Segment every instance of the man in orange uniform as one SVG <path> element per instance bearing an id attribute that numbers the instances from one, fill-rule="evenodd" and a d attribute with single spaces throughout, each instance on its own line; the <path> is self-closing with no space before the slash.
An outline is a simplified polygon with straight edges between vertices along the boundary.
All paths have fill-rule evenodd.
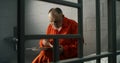
<path id="1" fill-rule="evenodd" d="M 50 23 L 49 25 L 46 33 L 47 35 L 52 34 L 54 35 L 59 34 L 65 34 L 63 35 L 70 34 L 77 34 L 78 32 L 78 26 L 77 22 L 76 22 L 73 20 L 66 18 L 63 14 L 62 10 L 59 8 L 51 8 L 48 13 L 48 18 L 49 16 Z M 67 39 L 63 38 L 65 39 L 60 38 L 59 40 L 60 50 L 60 57 L 61 61 L 63 59 L 67 59 L 77 57 L 77 40 L 75 39 Z M 41 40 L 40 41 L 40 47 L 49 48 L 49 49 L 43 50 L 41 50 L 40 54 L 34 59 L 32 63 L 51 63 L 49 62 L 53 61 L 53 57 L 52 54 L 53 56 L 52 50 L 48 50 L 51 48 L 53 47 L 53 39 L 43 39 Z"/>

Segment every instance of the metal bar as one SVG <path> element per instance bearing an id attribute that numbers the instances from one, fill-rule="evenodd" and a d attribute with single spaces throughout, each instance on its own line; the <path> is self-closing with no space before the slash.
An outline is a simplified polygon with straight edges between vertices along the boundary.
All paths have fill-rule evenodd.
<path id="1" fill-rule="evenodd" d="M 18 7 L 17 8 L 17 22 L 18 32 L 17 30 L 18 38 L 18 45 L 17 43 L 18 47 L 18 52 L 17 50 L 18 56 L 18 63 L 25 63 L 25 61 L 24 54 L 25 56 L 24 49 L 24 27 L 25 29 L 24 24 L 24 15 L 25 5 L 25 1 L 23 0 L 17 0 Z"/>
<path id="2" fill-rule="evenodd" d="M 107 53 L 99 55 L 84 57 L 82 58 L 76 58 L 65 60 L 58 61 L 61 63 L 79 63 L 79 61 L 85 61 L 83 62 L 88 61 L 98 59 L 110 56 L 113 54 L 111 53 Z"/>
<path id="3" fill-rule="evenodd" d="M 101 39 L 100 36 L 101 38 L 100 27 L 100 0 L 96 0 L 96 53 L 98 56 L 101 52 L 101 44 L 100 41 L 101 43 Z M 96 63 L 100 63 L 100 59 L 98 59 L 97 58 Z"/>
<path id="4" fill-rule="evenodd" d="M 120 51 L 116 51 L 118 52 L 115 54 L 120 55 Z"/>
<path id="5" fill-rule="evenodd" d="M 25 38 L 27 40 L 37 39 L 46 38 L 46 39 L 53 38 L 81 38 L 80 34 L 72 34 L 68 35 L 26 35 Z"/>
<path id="6" fill-rule="evenodd" d="M 38 0 L 41 1 L 50 2 L 51 3 L 58 4 L 62 5 L 67 6 L 78 8 L 80 7 L 80 4 L 75 3 L 66 1 L 60 0 Z"/>
<path id="7" fill-rule="evenodd" d="M 116 0 L 108 0 L 108 49 L 109 47 L 108 51 L 113 53 L 113 55 L 111 56 L 109 56 L 108 61 L 108 63 L 116 63 Z"/>
<path id="8" fill-rule="evenodd" d="M 83 41 L 82 43 L 83 35 L 83 0 L 78 0 L 78 4 L 81 4 L 81 9 L 79 6 L 78 11 L 78 34 L 81 34 L 81 40 L 78 41 L 78 57 L 81 58 L 83 57 Z M 81 61 L 79 61 L 79 63 L 84 63 Z"/>
<path id="9" fill-rule="evenodd" d="M 53 59 L 55 63 L 57 63 L 59 60 L 59 40 L 58 39 L 54 39 L 54 43 L 53 50 L 53 57 L 54 55 Z"/>

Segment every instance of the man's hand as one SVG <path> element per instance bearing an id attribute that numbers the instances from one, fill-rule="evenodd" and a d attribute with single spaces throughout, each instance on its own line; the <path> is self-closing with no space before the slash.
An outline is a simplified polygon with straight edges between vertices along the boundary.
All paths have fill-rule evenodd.
<path id="1" fill-rule="evenodd" d="M 53 48 L 53 45 L 46 39 L 43 40 L 43 45 L 46 46 L 50 46 L 50 48 L 44 47 L 40 49 L 42 50 L 48 50 Z M 64 52 L 63 51 L 63 46 L 61 44 L 59 47 L 60 53 Z"/>
<path id="2" fill-rule="evenodd" d="M 44 46 L 48 46 L 53 47 L 53 45 L 46 39 L 44 39 L 42 43 L 43 43 Z"/>

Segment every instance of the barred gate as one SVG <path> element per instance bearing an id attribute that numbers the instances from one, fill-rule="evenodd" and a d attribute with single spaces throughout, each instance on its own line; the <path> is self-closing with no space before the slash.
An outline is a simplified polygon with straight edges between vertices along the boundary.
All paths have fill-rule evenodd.
<path id="1" fill-rule="evenodd" d="M 54 49 L 53 47 L 54 55 L 54 62 L 52 63 L 82 63 L 86 61 L 92 60 L 96 60 L 96 63 L 101 63 L 101 58 L 106 57 L 108 57 L 108 63 L 116 63 L 116 56 L 120 54 L 120 52 L 117 52 L 116 49 L 116 0 L 108 0 L 108 53 L 102 54 L 101 53 L 101 42 L 100 44 L 101 40 L 100 42 L 101 37 L 100 30 L 100 0 L 96 0 L 96 55 L 91 57 L 84 57 L 83 54 L 83 45 L 81 41 L 79 39 L 78 52 L 78 57 L 76 58 L 71 59 L 62 61 L 59 60 L 59 56 L 58 53 L 59 55 L 58 44 L 59 46 L 58 41 L 58 39 L 61 38 L 81 38 L 83 35 L 83 2 L 82 0 L 78 0 L 78 3 L 69 2 L 64 0 L 39 0 L 42 1 L 48 2 L 50 3 L 62 5 L 76 8 L 77 10 L 78 8 L 78 31 L 79 33 L 75 35 L 76 34 L 64 35 L 25 35 L 25 1 L 23 0 L 18 0 L 18 6 L 17 10 L 19 12 L 16 14 L 18 14 L 17 18 L 18 30 L 18 36 L 17 38 L 19 39 L 18 44 L 18 63 L 25 63 L 25 47 L 24 42 L 27 40 L 36 39 L 47 38 L 45 39 L 50 38 L 54 38 L 55 42 L 54 43 Z"/>

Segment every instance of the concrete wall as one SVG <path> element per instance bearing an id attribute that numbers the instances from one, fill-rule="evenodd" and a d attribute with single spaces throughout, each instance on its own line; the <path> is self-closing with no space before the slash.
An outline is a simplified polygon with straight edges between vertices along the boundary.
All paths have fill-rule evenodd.
<path id="1" fill-rule="evenodd" d="M 116 15 L 117 23 L 116 21 L 117 31 L 117 49 L 120 50 L 120 45 L 119 47 L 120 43 L 120 12 L 119 14 L 120 8 L 120 1 L 117 1 L 116 4 L 116 12 L 117 10 Z"/>
<path id="2" fill-rule="evenodd" d="M 83 20 L 84 30 L 84 34 L 85 42 L 87 43 L 84 47 L 84 54 L 87 55 L 93 53 L 95 53 L 96 47 L 96 8 L 95 10 L 96 7 L 95 0 L 83 0 Z M 108 42 L 107 37 L 108 39 L 107 28 L 107 0 L 100 0 L 100 5 L 101 3 L 100 7 L 100 11 L 101 11 L 100 15 L 101 19 L 100 24 L 101 22 L 101 47 L 102 51 L 106 51 L 108 46 L 107 47 Z"/>
<path id="3" fill-rule="evenodd" d="M 26 0 L 26 7 L 25 14 L 26 12 L 25 18 L 26 16 L 26 21 L 25 26 L 26 34 L 45 34 L 46 30 L 47 27 L 49 23 L 48 18 L 48 12 L 50 8 L 55 7 L 60 7 L 63 11 L 64 15 L 69 18 L 73 19 L 77 21 L 77 9 L 73 8 L 60 5 L 52 4 L 53 3 L 48 3 L 40 1 L 34 0 Z"/>

